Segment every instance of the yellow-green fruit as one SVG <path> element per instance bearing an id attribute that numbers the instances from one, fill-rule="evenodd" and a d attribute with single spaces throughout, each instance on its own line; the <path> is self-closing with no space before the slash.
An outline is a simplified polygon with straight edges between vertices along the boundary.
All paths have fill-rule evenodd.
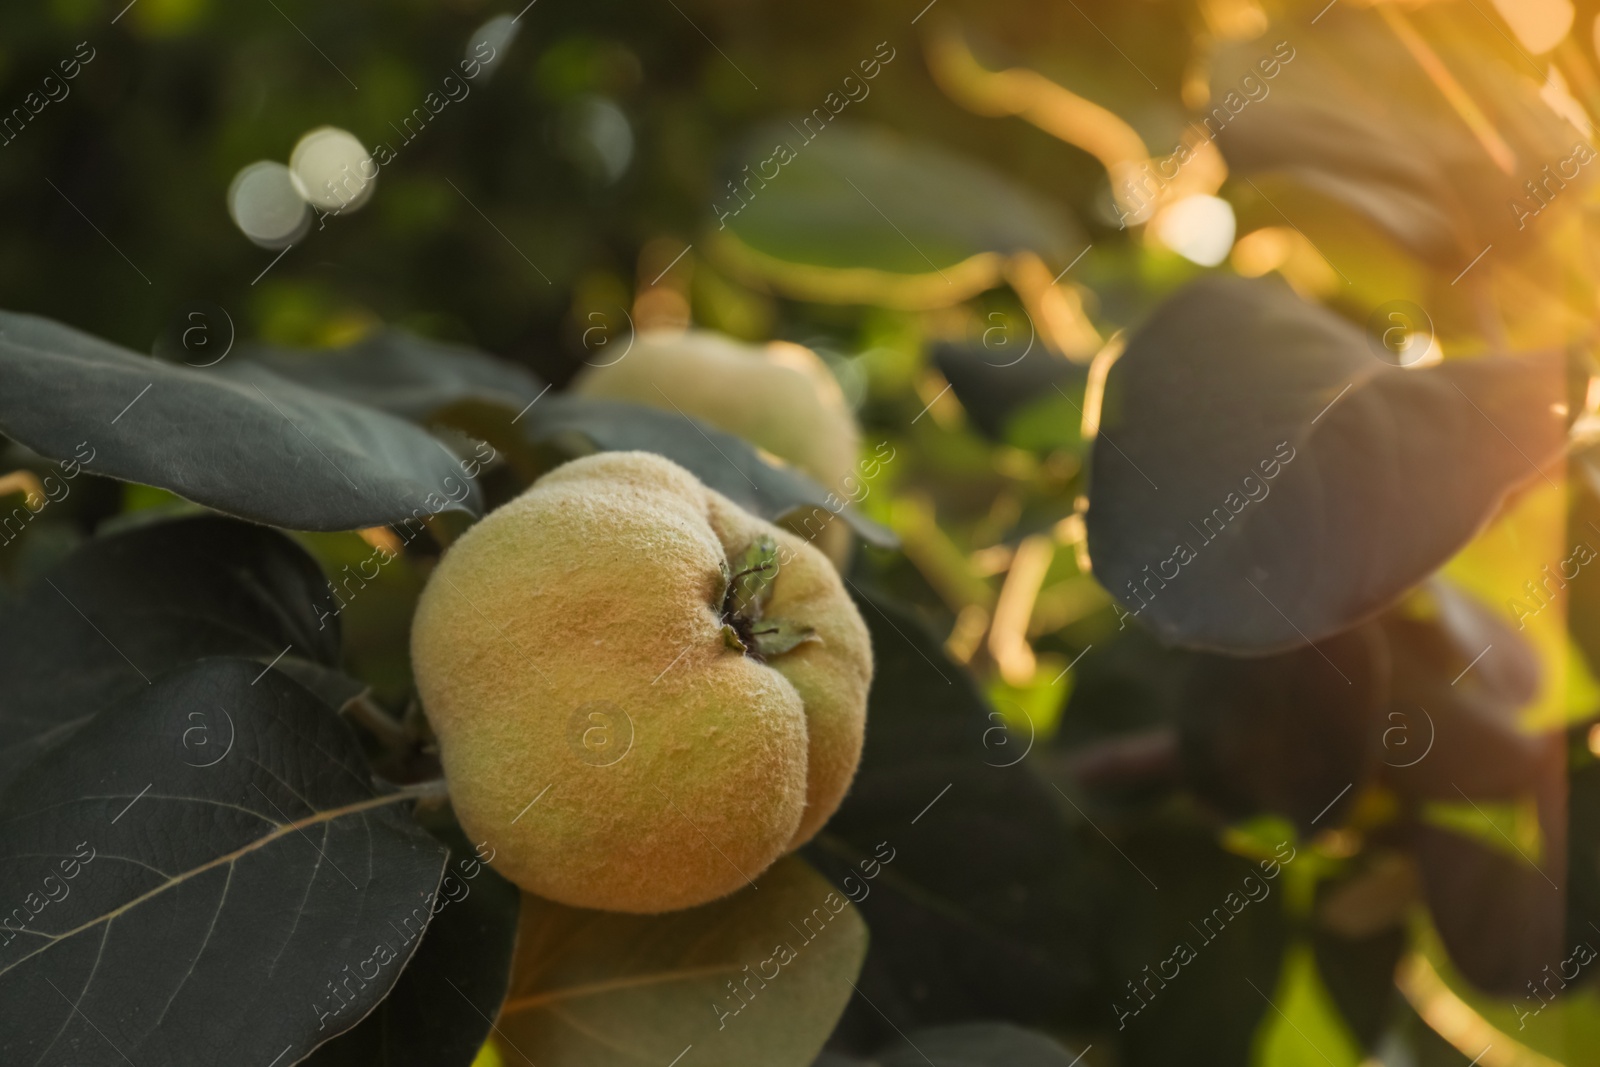
<path id="1" fill-rule="evenodd" d="M 495 868 L 526 890 L 572 906 L 645 913 L 691 907 L 737 890 L 818 831 L 843 798 L 859 760 L 873 660 L 866 628 L 829 561 L 801 539 L 749 514 L 672 462 L 653 454 L 611 452 L 568 462 L 473 527 L 446 552 L 421 596 L 413 625 L 412 652 L 419 693 L 437 736 L 454 809 L 471 839 L 490 843 Z M 758 597 L 733 597 L 729 580 L 764 551 L 777 565 L 733 582 L 734 592 L 760 586 Z"/>
<path id="2" fill-rule="evenodd" d="M 587 370 L 574 386 L 579 393 L 681 411 L 752 442 L 804 472 L 845 501 L 858 496 L 860 435 L 852 411 L 831 371 L 811 349 L 782 341 L 755 347 L 709 331 L 657 331 L 640 334 L 625 358 Z M 802 515 L 794 526 L 839 565 L 847 558 L 851 538 L 844 522 L 820 508 L 808 523 Z"/>

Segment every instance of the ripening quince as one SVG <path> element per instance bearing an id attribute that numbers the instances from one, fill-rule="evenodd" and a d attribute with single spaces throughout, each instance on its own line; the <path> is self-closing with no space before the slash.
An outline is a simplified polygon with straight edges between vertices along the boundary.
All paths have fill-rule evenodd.
<path id="1" fill-rule="evenodd" d="M 653 454 L 611 452 L 568 462 L 474 526 L 447 550 L 421 596 L 413 625 L 412 652 L 419 693 L 435 731 L 454 809 L 469 837 L 492 846 L 494 867 L 526 890 L 571 906 L 644 913 L 687 908 L 739 890 L 777 859 L 809 840 L 837 808 L 854 774 L 861 750 L 872 661 L 868 631 L 829 561 L 800 538 L 751 515 L 672 462 Z"/>
<path id="2" fill-rule="evenodd" d="M 752 443 L 789 463 L 847 501 L 856 485 L 861 437 L 854 415 L 836 379 L 823 361 L 810 349 L 786 341 L 750 346 L 711 331 L 658 331 L 640 333 L 628 353 L 617 361 L 587 370 L 574 385 L 578 393 L 599 398 L 621 400 L 689 414 Z M 810 523 L 795 527 L 839 565 L 847 559 L 851 539 L 846 524 L 821 509 Z"/>

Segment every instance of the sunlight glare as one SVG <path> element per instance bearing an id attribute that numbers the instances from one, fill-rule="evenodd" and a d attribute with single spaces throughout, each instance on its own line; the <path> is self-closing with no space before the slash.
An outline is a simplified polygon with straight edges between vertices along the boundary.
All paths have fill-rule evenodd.
<path id="1" fill-rule="evenodd" d="M 1208 195 L 1195 195 L 1183 199 L 1163 209 L 1151 226 L 1160 242 L 1180 255 L 1201 266 L 1210 267 L 1220 264 L 1232 249 L 1237 223 L 1231 205 L 1223 199 Z"/>
<path id="2" fill-rule="evenodd" d="M 1523 48 L 1535 55 L 1545 53 L 1556 47 L 1568 34 L 1574 21 L 1575 9 L 1570 0 L 1492 0 L 1495 9 L 1509 26 Z"/>

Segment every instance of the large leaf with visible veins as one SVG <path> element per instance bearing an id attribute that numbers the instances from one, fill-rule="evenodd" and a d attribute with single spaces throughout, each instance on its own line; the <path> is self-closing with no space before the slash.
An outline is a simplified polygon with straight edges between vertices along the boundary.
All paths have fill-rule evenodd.
<path id="1" fill-rule="evenodd" d="M 90 472 L 163 488 L 216 510 L 276 526 L 310 530 L 345 530 L 389 523 L 449 510 L 479 512 L 479 490 L 450 453 L 425 430 L 369 406 L 296 384 L 249 360 L 233 360 L 202 370 L 148 358 L 45 318 L 0 311 L 0 431 L 52 460 L 78 459 Z"/>
<path id="2" fill-rule="evenodd" d="M 470 1067 L 493 1027 L 493 1021 L 507 992 L 521 897 L 519 889 L 485 865 L 495 854 L 486 841 L 470 845 L 450 812 L 434 817 L 418 817 L 452 852 L 433 907 L 434 916 L 420 947 L 388 997 L 359 1025 L 319 1048 L 303 1067 Z"/>
<path id="3" fill-rule="evenodd" d="M 339 616 L 322 572 L 307 553 L 281 532 L 217 516 L 203 516 L 148 524 L 87 542 L 1 610 L 0 614 L 0 787 L 47 747 L 62 740 L 99 709 L 144 689 L 165 671 L 203 656 L 247 656 L 292 674 L 337 706 L 362 687 L 336 670 L 340 655 Z M 213 758 L 218 738 L 202 727 L 185 735 L 194 762 Z M 221 730 L 220 717 L 208 707 L 193 725 Z"/>
<path id="4" fill-rule="evenodd" d="M 637 915 L 575 909 L 525 895 L 511 988 L 498 1025 L 497 1040 L 507 1067 L 634 1067 L 641 1064 L 669 1065 L 677 1057 L 703 1067 L 809 1067 L 849 999 L 865 953 L 867 932 L 855 906 L 799 858 L 789 856 L 758 876 L 752 887 L 701 907 L 658 915 Z"/>
<path id="5" fill-rule="evenodd" d="M 1088 538 L 1096 576 L 1125 608 L 1170 643 L 1248 654 L 1282 650 L 1322 639 L 1379 613 L 1444 563 L 1488 522 L 1507 495 L 1560 456 L 1565 444 L 1564 359 L 1560 353 L 1454 360 L 1424 368 L 1400 369 L 1382 360 L 1361 330 L 1276 283 L 1215 276 L 1194 284 L 1167 301 L 1137 334 L 1110 373 L 1091 463 Z"/>
<path id="6" fill-rule="evenodd" d="M 218 658 L 176 670 L 95 717 L 69 741 L 35 762 L 0 799 L 0 1005 L 0 1062 L 56 1067 L 125 1063 L 207 1067 L 222 1063 L 292 1064 L 358 1021 L 386 995 L 422 938 L 447 852 L 407 816 L 405 795 L 375 791 L 357 742 L 317 698 L 289 679 L 247 660 Z M 202 766 L 184 740 L 199 716 L 228 723 L 222 757 Z"/>

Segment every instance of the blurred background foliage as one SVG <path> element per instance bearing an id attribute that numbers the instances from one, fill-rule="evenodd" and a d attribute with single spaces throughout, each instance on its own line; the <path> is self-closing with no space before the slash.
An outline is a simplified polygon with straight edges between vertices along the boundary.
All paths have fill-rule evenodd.
<path id="1" fill-rule="evenodd" d="M 1251 276 L 1273 273 L 1360 325 L 1394 299 L 1426 306 L 1446 353 L 1589 344 L 1595 297 L 1587 191 L 1528 248 L 1517 248 L 1499 199 L 1449 137 L 1397 42 L 1414 26 L 1454 60 L 1460 78 L 1513 71 L 1519 97 L 1476 95 L 1515 134 L 1581 138 L 1572 116 L 1600 100 L 1591 34 L 1599 4 L 1577 3 L 1570 36 L 1540 53 L 1488 1 L 1371 5 L 1210 0 L 977 0 L 759 5 L 723 0 L 537 2 L 519 12 L 480 1 L 135 0 L 48 0 L 0 14 L 0 108 L 17 106 L 84 41 L 94 60 L 0 151 L 0 301 L 147 352 L 207 309 L 207 329 L 311 348 L 349 343 L 387 323 L 489 350 L 561 385 L 636 328 L 692 323 L 751 340 L 788 339 L 814 347 L 834 371 L 863 423 L 865 453 L 895 458 L 872 468 L 859 507 L 900 535 L 904 553 L 860 548 L 855 574 L 909 604 L 952 659 L 970 668 L 1004 721 L 1004 736 L 1054 782 L 1082 831 L 1066 924 L 1080 939 L 1057 1004 L 1022 1020 L 1096 1041 L 1087 1063 L 1492 1064 L 1585 1063 L 1600 1053 L 1600 1000 L 1570 990 L 1533 1029 L 1519 1025 L 1520 980 L 1487 994 L 1455 968 L 1420 901 L 1484 883 L 1455 916 L 1457 937 L 1518 941 L 1519 900 L 1449 848 L 1465 837 L 1505 854 L 1548 846 L 1532 794 L 1413 810 L 1394 784 L 1373 780 L 1342 801 L 1338 829 L 1293 823 L 1325 739 L 1258 735 L 1254 766 L 1277 766 L 1289 795 L 1273 811 L 1206 789 L 1184 713 L 1191 657 L 1118 625 L 1109 597 L 1090 575 L 1080 501 L 1104 355 L 1165 296 L 1213 266 Z M 1202 206 L 1167 214 L 1116 195 L 1107 170 L 1180 145 L 1236 72 L 1291 39 L 1293 76 L 1366 70 L 1370 84 L 1271 82 L 1389 140 L 1328 139 L 1303 165 L 1327 174 L 1378 173 L 1382 194 L 1284 177 L 1289 127 L 1239 149 L 1272 176 L 1236 173 L 1205 143 L 1180 180 Z M 364 209 L 321 219 L 278 259 L 231 224 L 225 190 L 256 159 L 284 160 L 304 132 L 329 123 L 394 152 Z M 1300 849 L 1271 905 L 1256 909 L 1210 981 L 1192 980 L 1124 1035 L 1106 1005 L 1283 840 Z M 1530 491 L 1448 571 L 1495 607 L 1567 547 L 1568 489 Z M 1571 641 L 1559 611 L 1537 621 L 1531 642 L 1556 683 L 1528 715 L 1562 732 L 1577 795 L 1592 794 L 1593 607 L 1575 598 Z M 396 566 L 344 618 L 352 668 L 395 707 L 409 696 L 403 636 L 420 575 Z M 875 57 L 880 69 L 826 131 L 745 205 L 733 182 Z M 77 497 L 76 529 L 41 521 L 4 566 L 27 572 L 112 513 L 161 504 L 158 491 L 100 485 Z M 1461 280 L 1463 228 L 1385 196 L 1442 173 L 1476 236 L 1508 247 L 1493 290 Z M 409 140 L 401 128 L 495 20 L 498 60 Z M 1430 889 L 1413 858 L 1424 823 L 1455 826 Z M 330 572 L 370 552 L 355 533 L 307 538 Z M 860 200 L 817 189 L 833 156 L 860 166 Z M 856 1002 L 840 1029 L 868 1046 L 890 1035 Z"/>

